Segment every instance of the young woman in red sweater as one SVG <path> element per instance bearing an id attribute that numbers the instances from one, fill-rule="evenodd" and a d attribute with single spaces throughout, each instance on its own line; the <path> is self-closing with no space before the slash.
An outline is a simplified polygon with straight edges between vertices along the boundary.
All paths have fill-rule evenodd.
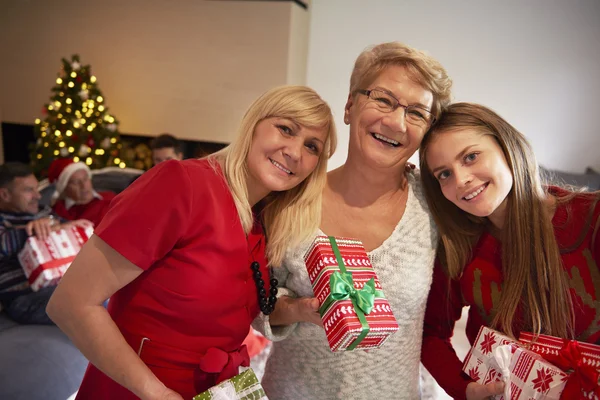
<path id="1" fill-rule="evenodd" d="M 530 146 L 524 136 L 492 110 L 476 104 L 458 103 L 450 106 L 432 130 L 425 137 L 420 148 L 421 174 L 429 205 L 440 231 L 439 261 L 435 270 L 425 318 L 422 362 L 446 391 L 456 399 L 483 399 L 502 392 L 503 383 L 481 385 L 474 382 L 461 372 L 462 365 L 450 342 L 456 320 L 460 318 L 463 307 L 470 305 L 466 333 L 472 345 L 481 326 L 488 326 L 513 337 L 518 337 L 520 331 L 530 331 L 593 343 L 600 342 L 600 271 L 597 264 L 600 253 L 599 216 L 600 212 L 599 193 L 585 193 L 542 185 L 537 164 Z"/>

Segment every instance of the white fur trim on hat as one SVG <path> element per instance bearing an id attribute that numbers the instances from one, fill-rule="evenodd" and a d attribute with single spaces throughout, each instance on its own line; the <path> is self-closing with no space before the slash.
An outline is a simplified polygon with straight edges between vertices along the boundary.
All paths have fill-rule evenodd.
<path id="1" fill-rule="evenodd" d="M 60 196 L 66 187 L 72 175 L 77 171 L 82 170 L 86 170 L 89 176 L 91 177 L 91 171 L 87 165 L 81 162 L 78 162 L 67 165 L 63 170 L 59 176 L 56 182 L 56 195 Z"/>

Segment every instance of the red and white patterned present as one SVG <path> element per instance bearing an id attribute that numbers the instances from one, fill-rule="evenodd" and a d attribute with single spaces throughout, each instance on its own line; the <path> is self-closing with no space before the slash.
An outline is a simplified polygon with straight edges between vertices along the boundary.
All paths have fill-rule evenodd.
<path id="1" fill-rule="evenodd" d="M 467 355 L 462 370 L 469 375 L 473 380 L 481 384 L 487 384 L 498 381 L 506 382 L 504 395 L 495 396 L 495 400 L 548 399 L 557 400 L 561 398 L 561 394 L 566 384 L 568 374 L 547 361 L 539 355 L 520 346 L 518 342 L 498 332 L 484 326 L 480 330 L 475 343 Z"/>
<path id="2" fill-rule="evenodd" d="M 320 304 L 320 312 L 331 351 L 350 351 L 356 349 L 371 349 L 381 347 L 389 336 L 398 330 L 398 325 L 388 302 L 384 297 L 381 286 L 362 243 L 354 239 L 317 236 L 304 257 L 308 273 L 314 293 Z"/>
<path id="3" fill-rule="evenodd" d="M 565 339 L 541 334 L 536 337 L 533 333 L 527 332 L 521 332 L 519 338 L 519 342 L 529 350 L 538 354 L 563 370 L 570 373 L 568 382 L 563 394 L 563 399 L 579 398 L 584 399 L 596 400 L 600 399 L 600 388 L 598 382 L 600 370 L 600 346 L 594 344 Z"/>
<path id="4" fill-rule="evenodd" d="M 34 236 L 28 238 L 23 249 L 18 255 L 18 259 L 29 281 L 30 286 L 33 291 L 37 291 L 41 288 L 56 285 L 67 269 L 83 245 L 93 233 L 93 228 L 89 228 L 71 227 L 71 228 L 52 231 L 49 236 L 45 241 L 41 241 Z"/>

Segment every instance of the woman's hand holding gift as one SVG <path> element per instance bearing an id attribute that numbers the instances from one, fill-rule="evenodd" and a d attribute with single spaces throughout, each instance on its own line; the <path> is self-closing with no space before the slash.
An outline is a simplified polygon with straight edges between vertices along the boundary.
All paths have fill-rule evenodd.
<path id="1" fill-rule="evenodd" d="M 283 325 L 290 325 L 299 322 L 309 322 L 322 327 L 322 322 L 321 317 L 318 311 L 319 307 L 319 303 L 317 299 L 313 297 L 294 298 L 287 296 L 281 296 L 276 303 L 275 309 L 269 317 L 270 324 L 274 326 Z"/>

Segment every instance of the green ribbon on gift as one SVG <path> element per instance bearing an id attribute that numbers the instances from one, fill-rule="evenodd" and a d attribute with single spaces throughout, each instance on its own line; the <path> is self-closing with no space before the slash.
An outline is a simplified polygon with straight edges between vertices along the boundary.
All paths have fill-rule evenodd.
<path id="1" fill-rule="evenodd" d="M 334 237 L 328 236 L 329 240 L 340 270 L 331 274 L 330 279 L 330 293 L 319 309 L 320 314 L 322 317 L 333 302 L 350 299 L 356 314 L 362 327 L 361 332 L 357 338 L 347 347 L 347 350 L 354 350 L 369 333 L 370 328 L 365 316 L 371 312 L 374 306 L 374 302 L 375 298 L 383 298 L 383 293 L 375 288 L 374 277 L 367 281 L 362 289 L 358 290 L 354 287 L 354 283 L 352 273 L 347 271 L 340 252 Z"/>
<path id="2" fill-rule="evenodd" d="M 222 399 L 226 392 L 229 396 L 229 388 L 233 387 L 234 395 L 232 392 L 229 398 L 243 400 L 258 400 L 267 398 L 265 393 L 256 376 L 250 367 L 239 374 L 211 388 L 206 391 L 194 396 L 192 400 L 212 400 L 218 393 Z"/>

